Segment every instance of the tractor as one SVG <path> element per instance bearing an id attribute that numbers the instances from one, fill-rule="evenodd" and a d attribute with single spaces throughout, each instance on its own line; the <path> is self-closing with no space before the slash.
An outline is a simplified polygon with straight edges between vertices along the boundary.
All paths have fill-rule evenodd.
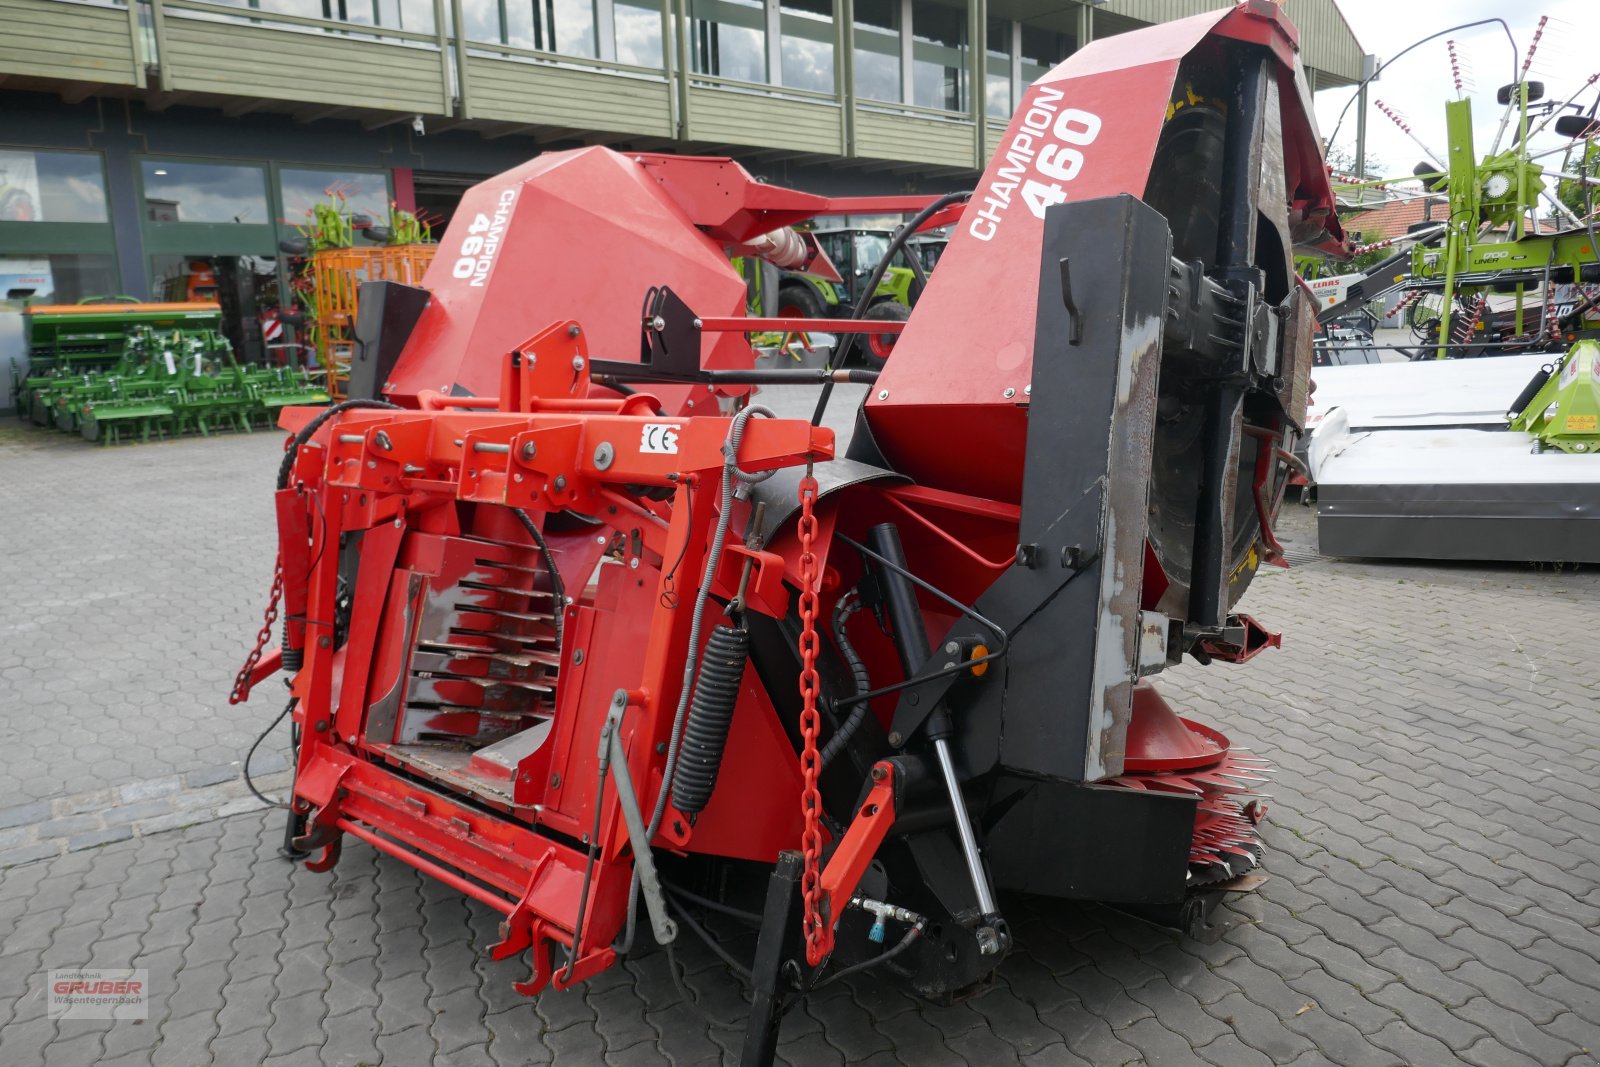
<path id="1" fill-rule="evenodd" d="M 813 233 L 841 279 L 833 282 L 812 273 L 789 271 L 781 275 L 779 294 L 779 316 L 797 318 L 821 318 L 833 313 L 848 312 L 861 305 L 870 278 L 877 272 L 880 278 L 866 302 L 865 318 L 872 321 L 905 322 L 926 284 L 932 265 L 927 254 L 932 238 L 919 237 L 890 254 L 889 250 L 895 238 L 895 230 L 858 228 L 821 228 Z M 869 333 L 861 358 L 870 366 L 881 367 L 893 348 L 896 333 Z M 882 271 L 877 270 L 885 261 L 889 265 Z"/>

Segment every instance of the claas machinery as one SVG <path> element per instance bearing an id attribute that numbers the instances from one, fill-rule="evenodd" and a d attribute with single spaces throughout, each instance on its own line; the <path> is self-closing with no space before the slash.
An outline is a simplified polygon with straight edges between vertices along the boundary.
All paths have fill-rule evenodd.
<path id="1" fill-rule="evenodd" d="M 834 974 L 886 961 L 923 995 L 953 995 L 995 971 L 1011 946 L 1004 891 L 1111 902 L 1172 925 L 1190 925 L 1258 862 L 1263 762 L 1166 703 L 1148 678 L 1184 657 L 1215 664 L 1248 660 L 1278 638 L 1235 607 L 1257 568 L 1282 556 L 1271 528 L 1306 399 L 1313 307 L 1291 272 L 1295 245 L 1344 249 L 1290 24 L 1276 4 L 1250 3 L 1092 44 L 1031 86 L 971 197 L 830 199 L 757 182 L 732 160 L 584 149 L 547 154 L 468 191 L 421 288 L 381 283 L 364 295 L 350 399 L 324 412 L 290 409 L 276 496 L 280 549 L 271 612 L 233 698 L 279 668 L 288 674 L 297 750 L 288 843 L 322 871 L 352 836 L 501 913 L 495 957 L 527 956 L 526 995 L 579 983 L 649 945 L 692 935 L 686 901 L 720 902 L 758 882 L 745 1061 L 767 1062 L 784 1008 Z M 939 269 L 882 370 L 757 369 L 746 334 L 777 329 L 860 327 L 750 318 L 730 254 L 798 266 L 797 222 L 862 211 L 916 212 L 902 233 L 954 223 Z M 822 405 L 838 380 L 871 382 L 846 451 L 819 419 L 773 417 L 751 386 L 812 383 Z"/>

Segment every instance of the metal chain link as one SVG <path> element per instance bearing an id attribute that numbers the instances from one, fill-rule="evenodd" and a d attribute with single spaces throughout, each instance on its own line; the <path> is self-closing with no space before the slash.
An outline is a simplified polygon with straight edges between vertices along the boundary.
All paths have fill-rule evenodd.
<path id="1" fill-rule="evenodd" d="M 819 729 L 818 698 L 821 682 L 815 665 L 820 644 L 815 624 L 818 606 L 818 562 L 814 547 L 817 523 L 813 512 L 818 489 L 810 462 L 799 485 L 800 515 L 798 529 L 801 550 L 799 612 L 802 626 L 798 644 L 802 662 L 799 687 L 803 702 L 799 721 L 803 742 L 800 760 L 803 781 L 802 798 L 803 833 L 802 846 L 804 861 L 801 885 L 804 901 L 803 926 L 808 964 L 816 968 L 833 950 L 832 924 L 820 913 L 821 801 L 817 785 L 820 763 L 817 742 Z"/>
<path id="2" fill-rule="evenodd" d="M 278 616 L 279 605 L 283 589 L 283 570 L 281 553 L 275 564 L 275 572 L 262 627 L 258 633 L 255 645 L 237 675 L 229 697 L 229 705 L 236 705 L 247 701 L 252 687 L 251 676 L 271 638 Z"/>

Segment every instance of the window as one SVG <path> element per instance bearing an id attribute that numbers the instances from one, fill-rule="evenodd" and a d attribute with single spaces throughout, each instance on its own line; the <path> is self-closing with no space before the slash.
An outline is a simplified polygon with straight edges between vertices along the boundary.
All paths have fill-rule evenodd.
<path id="1" fill-rule="evenodd" d="M 582 57 L 594 57 L 596 53 L 596 19 L 592 0 L 505 0 L 506 31 L 503 43 L 529 49 Z"/>
<path id="2" fill-rule="evenodd" d="M 0 256 L 0 311 L 20 311 L 24 302 L 35 304 L 73 304 L 85 298 L 115 295 L 117 287 L 114 257 L 109 254 L 65 254 L 33 256 Z"/>
<path id="3" fill-rule="evenodd" d="M 1021 28 L 1021 55 L 1020 60 L 1022 88 L 1029 86 L 1068 56 L 1073 50 L 1073 39 L 1066 34 L 1024 24 Z"/>
<path id="4" fill-rule="evenodd" d="M 780 15 L 781 43 L 781 79 L 784 86 L 831 94 L 835 91 L 833 0 L 781 0 Z"/>
<path id="5" fill-rule="evenodd" d="M 757 83 L 767 83 L 766 38 L 764 5 L 756 0 L 690 0 L 690 13 L 693 20 L 693 70 L 698 73 Z"/>
<path id="6" fill-rule="evenodd" d="M 267 256 L 193 255 L 159 254 L 150 257 L 152 299 L 176 302 L 193 301 L 215 301 L 222 308 L 222 329 L 239 360 L 251 363 L 267 362 L 261 328 L 261 316 L 280 307 L 276 257 Z"/>
<path id="7" fill-rule="evenodd" d="M 26 304 L 73 304 L 84 298 L 113 295 L 118 292 L 117 273 L 114 257 L 109 254 L 63 254 L 59 255 L 0 255 L 0 364 L 25 375 L 29 363 L 21 312 Z M 0 374 L 0 410 L 8 410 L 16 404 L 11 393 L 12 373 Z"/>
<path id="8" fill-rule="evenodd" d="M 41 151 L 0 148 L 0 222 L 54 222 L 103 223 L 108 221 L 103 171 L 98 153 Z"/>
<path id="9" fill-rule="evenodd" d="M 1012 93 L 1011 48 L 1014 22 L 990 17 L 987 21 L 985 71 L 985 111 L 989 117 L 1004 119 L 1011 115 L 1015 106 Z"/>
<path id="10" fill-rule="evenodd" d="M 251 3 L 244 0 L 225 0 L 230 4 L 247 7 L 259 7 L 261 11 L 310 18 L 339 18 L 337 4 L 330 10 L 322 0 L 259 0 L 259 3 Z"/>
<path id="11" fill-rule="evenodd" d="M 223 4 L 277 14 L 344 22 L 353 24 L 428 33 L 435 31 L 432 0 L 218 0 Z"/>
<path id="12" fill-rule="evenodd" d="M 853 240 L 854 261 L 858 270 L 871 271 L 883 259 L 888 249 L 890 237 L 887 233 L 869 233 L 855 233 Z"/>
<path id="13" fill-rule="evenodd" d="M 514 47 L 580 57 L 596 57 L 596 18 L 594 0 L 463 0 L 462 18 L 467 40 L 508 45 Z"/>
<path id="14" fill-rule="evenodd" d="M 617 62 L 658 69 L 664 66 L 662 43 L 662 17 L 660 7 L 641 0 L 615 0 L 613 13 Z"/>
<path id="15" fill-rule="evenodd" d="M 902 96 L 900 54 L 900 0 L 858 0 L 854 6 L 855 22 L 855 38 L 854 61 L 856 95 L 866 99 L 889 102 L 901 102 Z"/>
<path id="16" fill-rule="evenodd" d="M 283 167 L 279 172 L 283 211 L 280 221 L 289 226 L 305 225 L 316 205 L 342 198 L 344 210 L 349 213 L 366 215 L 380 225 L 388 223 L 390 196 L 388 177 L 382 172 L 314 170 Z"/>
<path id="17" fill-rule="evenodd" d="M 923 0 L 912 0 L 913 55 L 913 103 L 923 107 L 958 112 L 964 110 L 966 97 L 967 14 L 965 10 Z"/>
<path id="18" fill-rule="evenodd" d="M 849 235 L 843 232 L 834 231 L 830 232 L 820 232 L 815 235 L 824 253 L 837 270 L 846 275 L 852 270 L 849 253 Z"/>
<path id="19" fill-rule="evenodd" d="M 268 209 L 265 171 L 257 166 L 145 160 L 141 164 L 147 221 L 158 223 L 232 223 L 262 225 L 272 221 Z"/>
<path id="20" fill-rule="evenodd" d="M 501 10 L 498 0 L 463 0 L 461 10 L 462 16 L 461 21 L 467 40 L 494 43 L 508 43 L 505 38 L 501 18 Z"/>

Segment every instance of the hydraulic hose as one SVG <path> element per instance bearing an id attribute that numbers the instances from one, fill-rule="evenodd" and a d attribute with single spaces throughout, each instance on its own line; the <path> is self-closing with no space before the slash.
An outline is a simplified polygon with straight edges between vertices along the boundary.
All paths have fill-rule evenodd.
<path id="1" fill-rule="evenodd" d="M 870 676 L 866 665 L 849 640 L 846 630 L 847 621 L 862 607 L 858 592 L 853 590 L 839 599 L 832 620 L 835 642 L 850 671 L 856 695 L 867 693 L 871 688 Z M 865 718 L 869 705 L 865 700 L 856 703 L 845 722 L 841 724 L 820 753 L 820 766 L 825 769 L 837 755 L 845 749 Z"/>
<path id="2" fill-rule="evenodd" d="M 553 600 L 552 611 L 558 660 L 564 649 L 564 613 L 567 605 L 563 581 L 554 557 L 542 532 L 522 508 L 510 508 L 513 513 L 536 544 L 551 577 Z"/>
<path id="3" fill-rule="evenodd" d="M 286 450 L 278 472 L 277 488 L 282 489 L 288 488 L 288 482 L 299 448 L 314 435 L 316 431 L 333 417 L 347 410 L 362 409 L 380 409 L 401 410 L 400 405 L 373 399 L 351 399 L 327 408 L 292 437 Z"/>
<path id="4" fill-rule="evenodd" d="M 862 289 L 851 316 L 854 320 L 863 320 L 869 307 L 871 294 L 875 293 L 894 257 L 925 222 L 939 211 L 952 204 L 965 201 L 973 195 L 972 189 L 945 194 L 922 209 L 892 235 L 884 255 Z M 839 337 L 836 355 L 830 362 L 843 367 L 859 334 L 853 333 Z M 831 379 L 823 384 L 811 421 L 813 425 L 819 425 L 831 395 L 833 383 Z"/>

